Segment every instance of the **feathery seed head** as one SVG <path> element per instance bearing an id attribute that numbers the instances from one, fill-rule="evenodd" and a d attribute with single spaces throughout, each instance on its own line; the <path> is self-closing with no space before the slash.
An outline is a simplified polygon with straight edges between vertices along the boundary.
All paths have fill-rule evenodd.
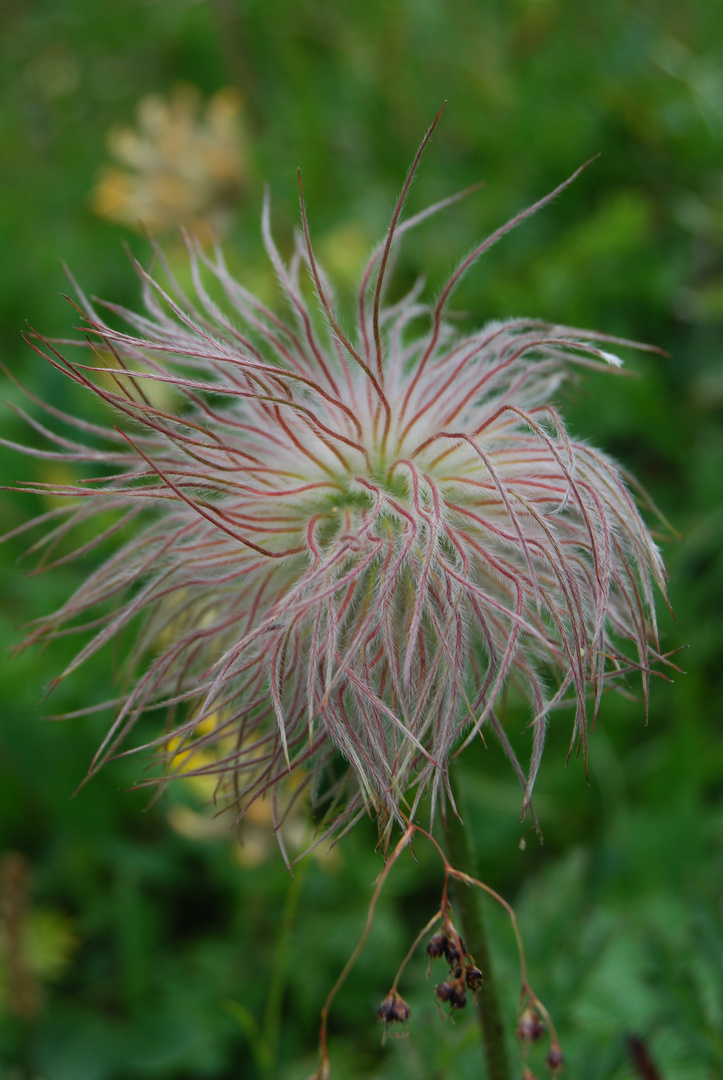
<path id="1" fill-rule="evenodd" d="M 302 193 L 302 230 L 288 266 L 272 241 L 267 198 L 262 223 L 265 242 L 289 310 L 283 319 L 231 277 L 219 247 L 211 255 L 188 240 L 195 298 L 186 296 L 166 265 L 164 287 L 139 266 L 146 314 L 104 305 L 128 327 L 119 331 L 79 292 L 91 349 L 81 362 L 68 360 L 51 343 L 35 347 L 58 369 L 109 405 L 119 426 L 99 427 L 42 405 L 51 418 L 76 428 L 72 438 L 41 428 L 54 445 L 50 459 L 93 464 L 103 477 L 52 489 L 68 503 L 41 518 L 57 522 L 45 539 L 49 550 L 75 526 L 112 511 L 117 523 L 100 525 L 99 538 L 133 523 L 132 535 L 93 572 L 62 608 L 30 631 L 32 642 L 84 621 L 93 634 L 63 675 L 74 670 L 140 614 L 145 620 L 129 661 L 137 675 L 130 691 L 116 704 L 116 717 L 90 771 L 117 752 L 140 713 L 150 708 L 171 708 L 175 726 L 153 744 L 173 772 L 180 745 L 205 751 L 198 772 L 216 775 L 241 813 L 297 769 L 314 796 L 328 800 L 324 834 L 336 834 L 367 810 L 377 817 L 386 839 L 394 822 L 412 818 L 425 791 L 444 800 L 449 755 L 489 728 L 498 737 L 523 783 L 525 807 L 529 802 L 551 710 L 566 700 L 574 705 L 573 743 L 583 747 L 604 686 L 636 668 L 645 688 L 657 650 L 652 585 L 664 588 L 662 562 L 619 469 L 605 454 L 570 437 L 551 401 L 572 367 L 609 368 L 620 363 L 607 349 L 616 339 L 523 318 L 460 334 L 444 320 L 448 301 L 461 277 L 494 242 L 561 191 L 571 180 L 493 233 L 459 264 L 433 305 L 424 304 L 418 287 L 394 305 L 384 302 L 389 257 L 406 230 L 461 196 L 457 195 L 403 222 L 401 209 L 432 124 L 410 170 L 384 242 L 374 251 L 361 280 L 355 329 L 341 328 L 330 286 L 315 259 Z M 511 680 L 527 697 L 531 712 L 532 754 L 525 776 L 494 709 L 502 689 Z M 315 298 L 309 304 L 300 276 L 310 273 Z"/>

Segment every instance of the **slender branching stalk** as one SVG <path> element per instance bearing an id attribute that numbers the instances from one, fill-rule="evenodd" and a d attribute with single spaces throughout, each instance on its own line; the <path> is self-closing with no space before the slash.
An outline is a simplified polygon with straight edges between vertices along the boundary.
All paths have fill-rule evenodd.
<path id="1" fill-rule="evenodd" d="M 489 1080 L 511 1080 L 502 1011 L 485 922 L 477 892 L 453 874 L 455 880 L 454 899 L 467 945 L 484 975 L 476 996 L 476 1006 L 481 1029 L 483 1049 Z M 446 846 L 452 861 L 457 868 L 476 877 L 476 862 L 471 833 L 460 816 L 448 811 L 444 820 Z M 465 813 L 465 806 L 455 775 L 456 771 L 453 767 L 450 771 L 450 781 L 455 802 L 460 815 Z M 520 950 L 523 984 L 526 978 L 524 967 L 524 952 Z M 510 907 L 511 918 L 515 914 Z M 517 928 L 513 918 L 513 927 Z"/>
<path id="2" fill-rule="evenodd" d="M 522 1055 L 526 1058 L 527 1044 L 538 1039 L 547 1027 L 550 1038 L 548 1061 L 563 1064 L 559 1041 L 549 1013 L 532 988 L 529 979 L 523 942 L 514 909 L 502 896 L 484 882 L 452 865 L 438 841 L 426 829 L 409 822 L 402 836 L 389 855 L 374 887 L 362 933 L 357 944 L 328 995 L 321 1012 L 319 1042 L 319 1068 L 310 1080 L 330 1080 L 331 1072 L 328 1044 L 328 1017 L 331 1006 L 359 957 L 370 934 L 377 905 L 384 885 L 395 863 L 417 833 L 429 842 L 442 860 L 444 874 L 440 906 L 418 934 L 399 967 L 378 1014 L 384 1025 L 384 1042 L 390 1023 L 409 1021 L 411 1011 L 398 990 L 401 978 L 412 956 L 428 933 L 441 921 L 442 932 L 434 935 L 426 949 L 430 957 L 445 956 L 450 964 L 450 979 L 434 988 L 438 1003 L 449 1003 L 453 1012 L 464 1007 L 468 988 L 473 994 L 481 1014 L 485 1006 L 493 1011 L 491 1016 L 481 1017 L 484 1048 L 489 1080 L 508 1080 L 510 1072 L 497 989 L 491 969 L 489 950 L 478 908 L 467 905 L 466 896 L 474 896 L 473 889 L 479 889 L 505 909 L 511 923 L 518 951 L 520 972 L 517 1035 L 522 1045 Z M 455 928 L 452 904 L 449 897 L 450 885 L 466 886 L 455 894 L 463 903 L 455 905 L 462 915 L 460 923 L 465 932 L 469 926 L 476 938 L 463 939 Z M 486 968 L 477 968 L 477 958 L 470 950 L 473 939 Z M 460 852 L 466 859 L 469 852 L 466 848 Z M 482 989 L 489 983 L 491 988 L 484 994 Z"/>

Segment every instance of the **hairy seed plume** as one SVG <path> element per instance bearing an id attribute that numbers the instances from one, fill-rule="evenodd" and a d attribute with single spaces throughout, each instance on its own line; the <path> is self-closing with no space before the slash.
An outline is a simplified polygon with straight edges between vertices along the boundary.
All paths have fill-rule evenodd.
<path id="1" fill-rule="evenodd" d="M 66 500 L 33 523 L 50 527 L 39 544 L 47 570 L 81 556 L 114 533 L 121 541 L 60 609 L 29 629 L 28 643 L 84 632 L 88 640 L 59 678 L 67 677 L 122 631 L 134 627 L 128 689 L 110 703 L 115 715 L 90 772 L 120 752 L 139 715 L 150 709 L 166 711 L 172 720 L 150 747 L 165 764 L 162 780 L 174 773 L 181 752 L 198 754 L 183 771 L 214 775 L 240 817 L 254 800 L 271 792 L 277 828 L 283 815 L 276 793 L 291 772 L 326 808 L 322 835 L 337 835 L 366 811 L 374 815 L 387 842 L 393 823 L 411 820 L 430 789 L 432 810 L 449 795 L 449 757 L 482 733 L 495 733 L 521 780 L 528 808 L 552 709 L 571 702 L 574 716 L 571 746 L 583 749 L 604 688 L 638 670 L 646 699 L 651 665 L 659 660 L 652 586 L 664 590 L 664 567 L 620 468 L 604 453 L 571 437 L 552 402 L 573 368 L 618 368 L 621 362 L 609 349 L 634 343 L 525 318 L 494 322 L 462 334 L 446 321 L 448 302 L 463 275 L 497 240 L 560 193 L 582 170 L 478 244 L 459 264 L 432 305 L 422 299 L 420 285 L 394 304 L 384 299 L 391 257 L 406 231 L 467 193 L 451 197 L 404 221 L 404 201 L 435 120 L 412 164 L 384 241 L 374 250 L 361 279 L 355 326 L 343 329 L 330 284 L 315 257 L 302 191 L 301 230 L 288 265 L 272 240 L 268 196 L 263 208 L 262 233 L 288 312 L 277 315 L 231 276 L 218 245 L 211 254 L 187 239 L 194 296 L 186 295 L 158 250 L 159 276 L 134 264 L 142 285 L 145 314 L 91 302 L 78 290 L 86 344 L 81 359 L 67 359 L 67 343 L 30 342 L 56 369 L 108 405 L 109 426 L 86 422 L 34 398 L 52 426 L 25 417 L 51 448 L 26 451 L 47 460 L 94 467 L 94 478 L 65 485 L 29 483 L 27 489 Z M 532 749 L 527 770 L 518 762 L 495 708 L 502 690 L 512 682 L 529 702 Z M 60 558 L 52 553 L 76 529 L 85 536 L 97 520 L 96 538 Z"/>

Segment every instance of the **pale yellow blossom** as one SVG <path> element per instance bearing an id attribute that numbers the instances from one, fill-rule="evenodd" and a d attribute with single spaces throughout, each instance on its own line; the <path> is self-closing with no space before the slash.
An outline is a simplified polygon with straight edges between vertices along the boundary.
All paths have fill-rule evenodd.
<path id="1" fill-rule="evenodd" d="M 118 164 L 104 167 L 92 197 L 93 210 L 101 216 L 126 225 L 145 228 L 153 233 L 168 232 L 183 226 L 199 235 L 225 228 L 245 186 L 245 167 L 240 119 L 242 100 L 239 92 L 231 88 L 221 89 L 203 107 L 199 90 L 191 84 L 179 84 L 168 99 L 156 93 L 145 96 L 138 102 L 136 127 L 116 126 L 108 132 L 108 150 Z"/>

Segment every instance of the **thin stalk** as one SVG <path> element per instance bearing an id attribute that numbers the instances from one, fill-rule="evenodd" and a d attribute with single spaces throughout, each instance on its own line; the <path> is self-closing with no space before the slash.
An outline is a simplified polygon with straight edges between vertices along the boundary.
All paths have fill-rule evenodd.
<path id="1" fill-rule="evenodd" d="M 312 1080 L 330 1080 L 327 1025 L 330 1006 L 357 960 L 371 931 L 376 905 L 389 872 L 410 841 L 415 830 L 415 826 L 410 824 L 392 852 L 388 857 L 384 867 L 377 880 L 367 914 L 365 925 L 358 943 L 328 995 L 321 1011 L 319 1047 L 320 1053 L 320 1067 Z"/>
<path id="2" fill-rule="evenodd" d="M 224 1001 L 224 1007 L 235 1019 L 245 1036 L 259 1075 L 267 1080 L 272 1080 L 278 1073 L 277 1065 L 282 1007 L 288 972 L 291 939 L 301 891 L 309 860 L 305 859 L 289 886 L 282 913 L 281 926 L 274 950 L 271 979 L 262 1023 L 245 1005 L 234 1000 Z"/>
<path id="3" fill-rule="evenodd" d="M 299 867 L 289 887 L 282 914 L 281 924 L 275 947 L 271 978 L 263 1021 L 263 1032 L 266 1044 L 269 1049 L 269 1067 L 265 1074 L 272 1077 L 276 1074 L 282 1006 L 288 971 L 291 939 L 302 886 L 308 867 L 309 859 L 305 858 Z"/>
<path id="4" fill-rule="evenodd" d="M 483 974 L 482 984 L 476 995 L 478 1015 L 482 1034 L 483 1051 L 487 1067 L 488 1080 L 510 1080 L 510 1069 L 497 984 L 493 972 L 490 948 L 477 892 L 464 883 L 457 877 L 453 877 L 454 902 L 462 933 L 468 950 Z M 448 810 L 444 824 L 447 852 L 452 865 L 470 877 L 478 877 L 469 830 L 452 811 Z M 454 768 L 450 768 L 450 780 L 455 801 L 460 814 L 464 810 Z"/>

